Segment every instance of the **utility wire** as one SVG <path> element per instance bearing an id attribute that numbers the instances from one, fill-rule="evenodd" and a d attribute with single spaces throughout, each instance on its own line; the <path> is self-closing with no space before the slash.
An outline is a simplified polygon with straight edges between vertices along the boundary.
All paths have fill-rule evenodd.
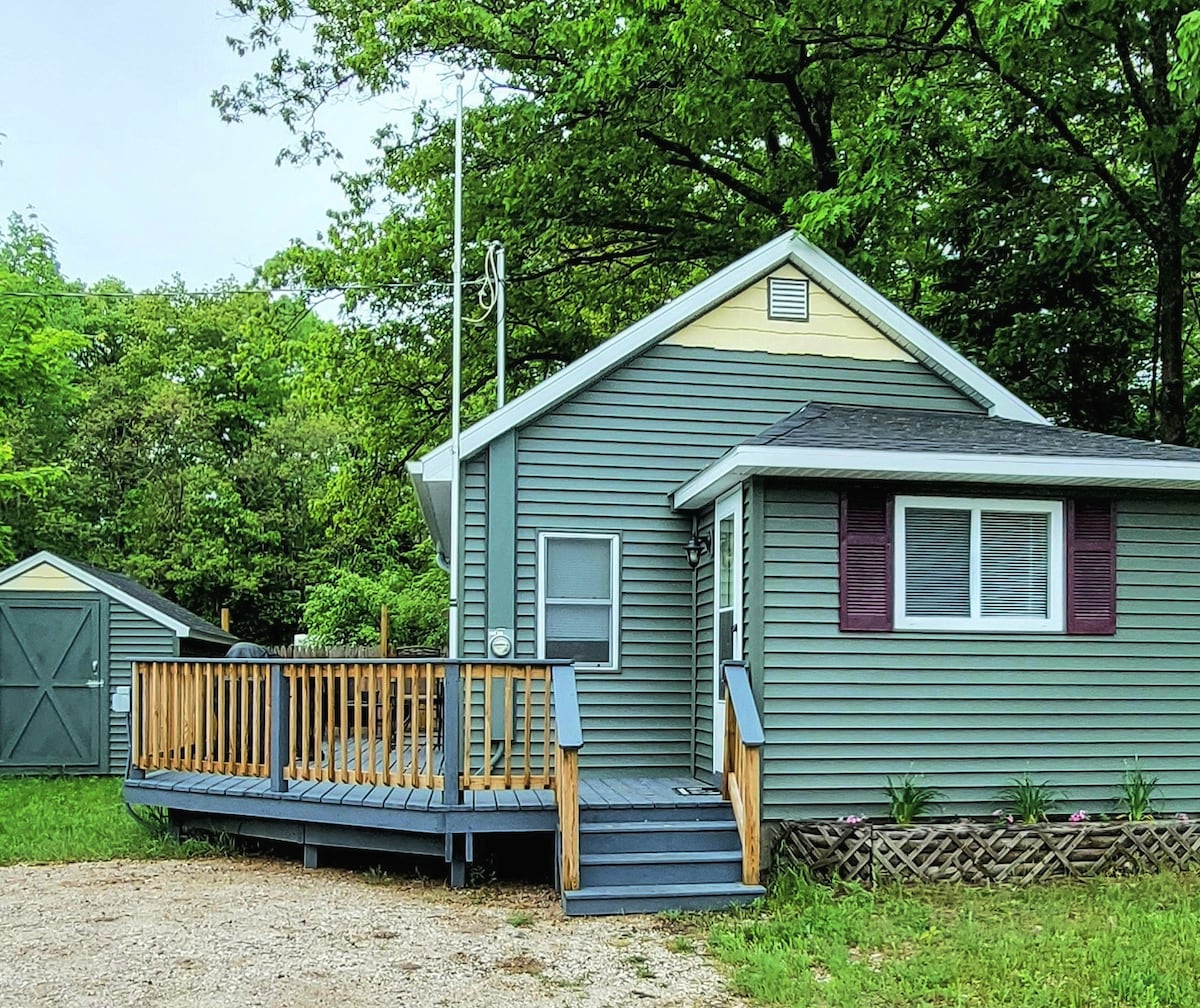
<path id="1" fill-rule="evenodd" d="M 247 294 L 286 294 L 305 295 L 385 290 L 436 289 L 451 290 L 454 284 L 444 282 L 391 283 L 338 285 L 326 287 L 288 287 L 197 290 L 177 290 L 136 292 L 122 291 L 0 291 L 0 297 L 25 298 L 73 298 L 78 299 L 95 298 L 130 299 L 146 297 L 170 298 L 175 297 L 223 297 Z M 480 281 L 470 281 L 486 286 L 490 281 L 486 278 Z"/>

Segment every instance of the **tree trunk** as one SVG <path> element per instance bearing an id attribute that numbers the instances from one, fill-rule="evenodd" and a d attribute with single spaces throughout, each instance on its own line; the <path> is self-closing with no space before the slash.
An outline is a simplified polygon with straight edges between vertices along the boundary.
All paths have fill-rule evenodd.
<path id="1" fill-rule="evenodd" d="M 1187 427 L 1183 367 L 1183 326 L 1184 302 L 1181 231 L 1177 224 L 1165 226 L 1156 243 L 1156 298 L 1155 333 L 1161 364 L 1159 411 L 1159 436 L 1163 442 L 1181 444 L 1187 439 Z"/>

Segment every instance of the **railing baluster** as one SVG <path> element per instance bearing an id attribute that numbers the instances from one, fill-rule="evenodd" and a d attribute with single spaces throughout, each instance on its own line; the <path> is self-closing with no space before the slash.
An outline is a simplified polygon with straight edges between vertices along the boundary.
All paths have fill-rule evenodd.
<path id="1" fill-rule="evenodd" d="M 429 789 L 433 788 L 435 754 L 433 726 L 436 713 L 435 708 L 436 697 L 434 684 L 433 663 L 427 662 L 424 667 L 422 707 L 424 728 L 424 786 Z"/>
<path id="2" fill-rule="evenodd" d="M 522 781 L 524 789 L 530 789 L 532 781 L 532 710 L 533 700 L 531 691 L 532 675 L 532 668 L 526 664 L 523 669 L 523 770 Z"/>
<path id="3" fill-rule="evenodd" d="M 515 683 L 511 666 L 505 666 L 501 668 L 504 691 L 504 733 L 503 737 L 504 767 L 504 789 L 512 790 L 512 760 L 513 740 L 512 733 L 515 715 L 513 706 Z"/>
<path id="4" fill-rule="evenodd" d="M 469 709 L 464 702 L 463 685 L 460 662 L 450 660 L 445 662 L 445 681 L 443 699 L 444 735 L 443 803 L 449 805 L 461 805 L 462 750 L 464 735 L 464 722 L 469 733 L 469 714 L 464 717 L 464 711 Z"/>

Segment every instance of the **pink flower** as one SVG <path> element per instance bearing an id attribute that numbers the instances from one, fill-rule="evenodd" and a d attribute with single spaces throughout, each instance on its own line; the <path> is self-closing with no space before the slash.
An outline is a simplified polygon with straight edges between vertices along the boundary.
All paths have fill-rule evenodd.
<path id="1" fill-rule="evenodd" d="M 1011 825 L 1014 824 L 1015 820 L 1013 815 L 1010 814 L 1005 817 L 1007 824 Z"/>
<path id="2" fill-rule="evenodd" d="M 1081 809 L 1076 812 L 1071 814 L 1069 818 L 1070 822 L 1075 823 L 1087 821 L 1089 817 L 1086 811 Z"/>
<path id="3" fill-rule="evenodd" d="M 851 825 L 856 825 L 864 821 L 862 817 L 855 815 L 850 815 L 845 817 L 843 821 Z"/>

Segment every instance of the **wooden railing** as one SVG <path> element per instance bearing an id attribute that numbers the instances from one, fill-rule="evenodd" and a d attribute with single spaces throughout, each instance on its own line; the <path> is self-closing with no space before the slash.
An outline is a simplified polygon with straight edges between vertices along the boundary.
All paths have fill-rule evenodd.
<path id="1" fill-rule="evenodd" d="M 132 740 L 135 767 L 262 777 L 268 776 L 270 707 L 269 689 L 270 667 L 256 662 L 172 661 L 137 663 L 134 681 L 134 731 Z"/>
<path id="2" fill-rule="evenodd" d="M 724 742 L 724 763 L 722 779 L 722 794 L 731 803 L 741 839 L 743 858 L 743 883 L 749 885 L 758 884 L 761 861 L 761 828 L 760 795 L 761 782 L 760 751 L 765 739 L 762 725 L 751 687 L 746 664 L 739 662 L 725 662 L 722 666 L 722 674 L 726 687 Z"/>
<path id="3" fill-rule="evenodd" d="M 546 663 L 372 660 L 266 660 L 139 661 L 134 664 L 133 766 L 136 773 L 159 769 L 271 777 L 273 789 L 286 790 L 288 781 L 326 781 L 443 790 L 444 802 L 459 803 L 462 789 L 520 790 L 554 788 L 560 744 L 555 740 L 552 667 Z"/>
<path id="4" fill-rule="evenodd" d="M 583 744 L 579 707 L 573 665 L 560 665 L 553 668 L 554 720 L 555 724 L 557 773 L 554 785 L 559 816 L 560 864 L 560 881 L 563 890 L 577 890 L 580 886 L 579 816 L 579 751 Z"/>

